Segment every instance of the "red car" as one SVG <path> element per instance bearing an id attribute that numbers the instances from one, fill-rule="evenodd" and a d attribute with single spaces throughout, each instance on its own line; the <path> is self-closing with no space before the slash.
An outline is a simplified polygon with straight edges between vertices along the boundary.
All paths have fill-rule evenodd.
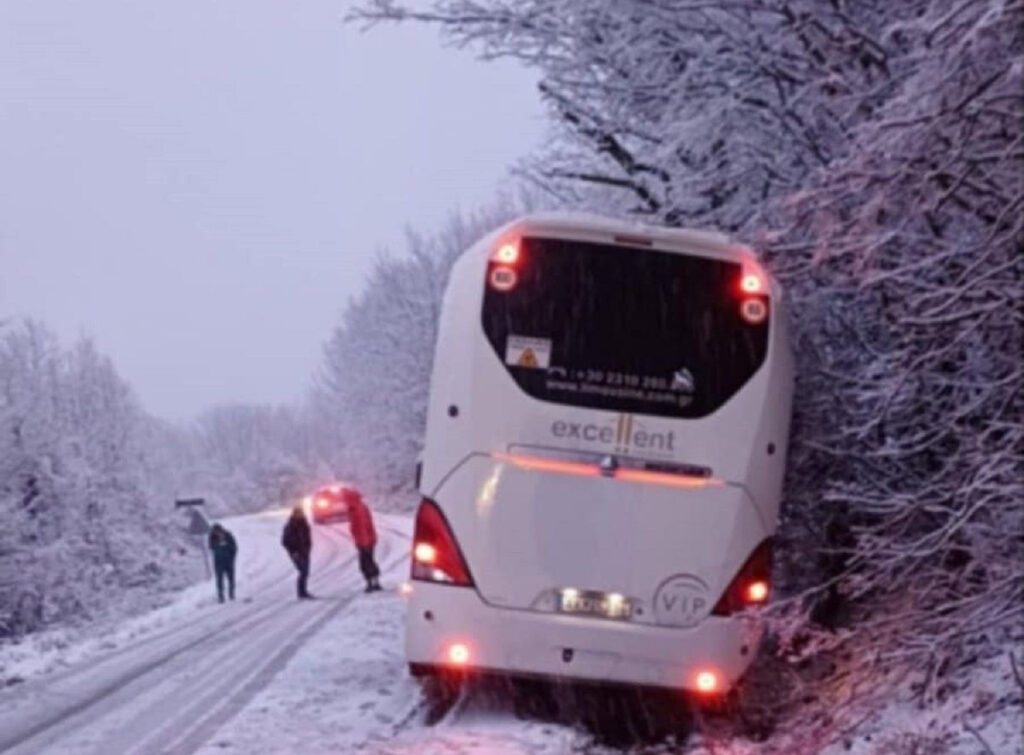
<path id="1" fill-rule="evenodd" d="M 348 510 L 345 501 L 345 495 L 349 488 L 340 484 L 335 484 L 320 488 L 311 495 L 306 500 L 309 507 L 312 520 L 314 524 L 325 524 L 344 521 L 348 521 Z"/>

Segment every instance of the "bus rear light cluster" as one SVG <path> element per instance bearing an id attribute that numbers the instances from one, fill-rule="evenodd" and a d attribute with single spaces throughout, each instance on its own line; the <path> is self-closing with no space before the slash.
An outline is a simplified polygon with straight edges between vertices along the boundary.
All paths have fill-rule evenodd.
<path id="1" fill-rule="evenodd" d="M 460 586 L 472 586 L 473 582 L 467 566 L 452 532 L 443 514 L 436 504 L 428 499 L 423 499 L 417 512 L 413 540 L 411 579 Z"/>
<path id="2" fill-rule="evenodd" d="M 740 315 L 745 322 L 752 325 L 758 325 L 764 322 L 768 315 L 768 308 L 766 298 L 768 294 L 768 284 L 766 276 L 758 267 L 748 263 L 744 267 L 738 286 L 741 297 L 740 306 Z"/>
<path id="3" fill-rule="evenodd" d="M 488 283 L 495 290 L 505 292 L 512 290 L 516 285 L 519 277 L 515 269 L 520 261 L 520 244 L 519 239 L 509 239 L 499 244 L 492 253 L 490 259 L 492 264 L 488 274 Z"/>
<path id="4" fill-rule="evenodd" d="M 752 606 L 761 605 L 767 602 L 770 596 L 772 561 L 772 540 L 765 540 L 756 548 L 729 585 L 712 611 L 712 615 L 727 616 Z"/>

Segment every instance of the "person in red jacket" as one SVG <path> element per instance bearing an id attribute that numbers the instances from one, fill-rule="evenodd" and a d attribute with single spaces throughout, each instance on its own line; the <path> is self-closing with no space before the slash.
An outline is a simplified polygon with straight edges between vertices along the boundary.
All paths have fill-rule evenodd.
<path id="1" fill-rule="evenodd" d="M 367 593 L 382 589 L 379 582 L 380 571 L 374 559 L 373 553 L 377 540 L 372 514 L 359 493 L 354 490 L 345 490 L 344 499 L 348 510 L 350 531 L 354 542 L 359 554 L 359 561 L 360 569 L 367 583 L 365 590 Z"/>

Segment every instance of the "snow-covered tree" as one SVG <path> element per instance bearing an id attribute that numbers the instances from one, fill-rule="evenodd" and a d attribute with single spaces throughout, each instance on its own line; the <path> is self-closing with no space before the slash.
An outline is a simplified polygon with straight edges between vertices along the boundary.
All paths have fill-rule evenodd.
<path id="1" fill-rule="evenodd" d="M 193 428 L 186 434 L 193 453 L 187 485 L 197 493 L 211 493 L 226 511 L 249 511 L 294 503 L 316 485 L 331 481 L 333 475 L 318 446 L 314 417 L 308 408 L 235 404 L 215 406 L 200 415 Z"/>
<path id="2" fill-rule="evenodd" d="M 617 2 L 528 0 L 513 4 L 495 0 L 441 0 L 425 11 L 422 5 L 373 0 L 353 17 L 370 21 L 413 19 L 437 23 L 453 44 L 473 46 L 487 58 L 512 57 L 541 70 L 539 90 L 563 136 L 525 165 L 524 173 L 570 202 L 642 214 L 672 225 L 707 224 L 730 231 L 754 226 L 764 215 L 766 201 L 805 186 L 812 175 L 844 151 L 850 125 L 865 117 L 863 89 L 884 94 L 890 62 L 877 37 L 885 0 L 825 3 L 815 0 L 700 2 L 673 0 L 628 0 Z"/>
<path id="3" fill-rule="evenodd" d="M 172 514 L 170 493 L 152 485 L 145 472 L 156 464 L 142 428 L 149 421 L 109 361 L 88 341 L 81 341 L 70 350 L 63 350 L 49 331 L 35 321 L 0 324 L 0 516 L 5 524 L 0 530 L 0 637 L 33 630 L 49 623 L 99 614 L 128 600 L 134 588 L 180 582 L 194 575 L 192 567 L 181 559 L 183 539 Z"/>
<path id="4" fill-rule="evenodd" d="M 927 671 L 922 689 L 932 694 L 946 668 L 990 646 L 1024 618 L 1024 514 L 1022 406 L 1024 299 L 1024 3 L 1020 0 L 910 0 L 898 3 L 803 0 L 564 0 L 436 0 L 428 5 L 370 0 L 353 17 L 369 23 L 413 19 L 438 24 L 450 41 L 490 57 L 511 57 L 535 68 L 560 137 L 522 168 L 525 174 L 568 201 L 608 212 L 645 215 L 659 222 L 732 230 L 761 246 L 767 263 L 788 287 L 800 363 L 782 552 L 790 589 L 818 596 L 810 615 L 841 632 L 803 646 L 832 648 L 839 659 L 838 639 L 856 643 L 856 670 L 872 674 L 893 666 Z"/>
<path id="5" fill-rule="evenodd" d="M 838 509 L 849 578 L 839 584 L 850 597 L 886 608 L 864 625 L 890 656 L 928 659 L 937 674 L 969 644 L 980 647 L 1001 628 L 1024 620 L 1024 427 L 1024 354 L 1024 17 L 1024 2 L 950 2 L 917 3 L 917 14 L 892 18 L 879 42 L 907 60 L 871 116 L 852 131 L 846 158 L 832 161 L 816 187 L 792 199 L 792 236 L 810 240 L 812 271 L 793 282 L 832 327 L 801 326 L 815 359 L 805 412 L 818 419 L 816 431 L 803 439 L 818 459 L 829 458 L 820 504 Z M 810 512 L 815 501 L 799 502 Z"/>
<path id="6" fill-rule="evenodd" d="M 336 449 L 331 461 L 341 477 L 361 484 L 392 506 L 392 496 L 413 491 L 414 465 L 422 446 L 429 383 L 441 301 L 451 266 L 456 257 L 484 234 L 523 211 L 528 199 L 515 202 L 507 201 L 471 215 L 453 215 L 440 233 L 428 237 L 409 231 L 404 256 L 378 255 L 363 292 L 350 302 L 327 344 L 312 405 L 327 435 L 320 441 Z"/>

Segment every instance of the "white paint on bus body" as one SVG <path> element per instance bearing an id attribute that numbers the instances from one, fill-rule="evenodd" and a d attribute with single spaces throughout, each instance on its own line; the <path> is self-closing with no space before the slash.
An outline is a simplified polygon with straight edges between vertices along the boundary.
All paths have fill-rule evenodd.
<path id="1" fill-rule="evenodd" d="M 781 500 L 793 387 L 793 367 L 781 287 L 760 270 L 753 251 L 719 234 L 638 226 L 591 216 L 557 214 L 526 217 L 495 231 L 465 252 L 454 266 L 442 310 L 431 385 L 420 491 L 442 510 L 474 580 L 472 588 L 417 582 L 407 613 L 406 650 L 409 662 L 420 668 L 443 666 L 452 638 L 473 638 L 471 666 L 514 674 L 556 676 L 697 690 L 700 670 L 715 668 L 725 690 L 737 681 L 754 657 L 761 630 L 747 615 L 718 616 L 711 613 L 756 548 L 775 533 Z M 547 371 L 532 364 L 518 372 L 510 358 L 522 333 L 509 333 L 505 353 L 487 337 L 482 314 L 495 251 L 511 241 L 541 239 L 619 248 L 641 274 L 649 253 L 722 263 L 763 276 L 767 340 L 763 361 L 722 404 L 698 417 L 702 379 L 693 366 L 675 365 L 663 375 L 611 372 L 563 363 L 555 324 L 541 336 L 549 344 L 541 350 Z M 651 395 L 650 412 L 577 404 L 569 391 L 538 399 L 523 389 L 539 370 L 548 376 L 543 391 L 567 381 L 609 389 L 593 402 L 644 401 Z M 627 619 L 560 611 L 559 595 L 567 589 L 616 596 L 630 606 Z M 531 285 L 528 268 L 547 247 L 526 244 L 514 296 Z M 740 303 L 747 294 L 737 277 L 735 299 L 722 308 L 740 321 Z M 614 241 L 618 236 L 651 241 L 645 248 Z M 571 602 L 587 608 L 603 601 Z M 597 356 L 615 361 L 598 346 Z"/>

